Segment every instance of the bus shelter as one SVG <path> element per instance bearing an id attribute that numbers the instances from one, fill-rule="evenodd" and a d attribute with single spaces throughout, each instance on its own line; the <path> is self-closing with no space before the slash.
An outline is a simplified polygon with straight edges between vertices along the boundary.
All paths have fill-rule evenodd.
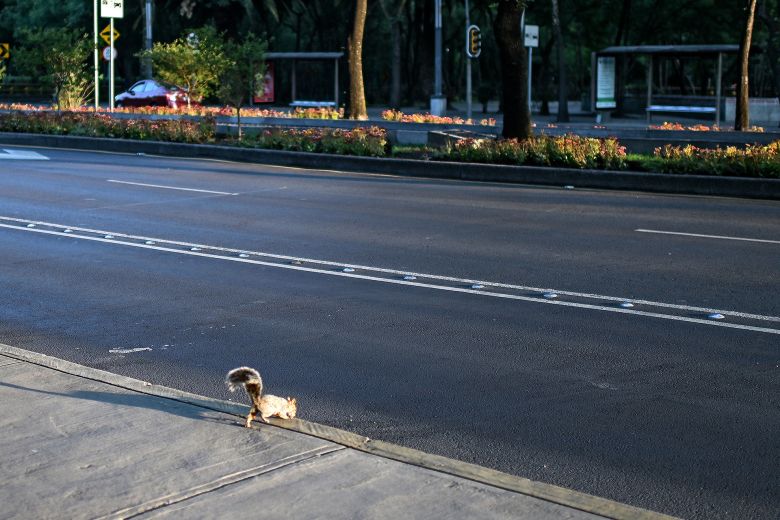
<path id="1" fill-rule="evenodd" d="M 343 56 L 344 52 L 269 52 L 264 55 L 265 61 L 274 62 L 285 60 L 291 62 L 291 106 L 306 107 L 310 107 L 327 106 L 338 107 L 339 101 L 339 61 Z M 332 100 L 328 99 L 312 100 L 298 99 L 298 80 L 296 71 L 298 62 L 303 61 L 333 61 L 333 96 Z"/>
<path id="2" fill-rule="evenodd" d="M 722 117 L 722 85 L 724 56 L 739 54 L 739 44 L 712 44 L 710 45 L 658 45 L 618 46 L 608 47 L 592 54 L 591 104 L 597 111 L 617 108 L 616 98 L 623 96 L 616 90 L 625 88 L 615 72 L 616 58 L 624 59 L 633 56 L 646 56 L 646 114 L 649 123 L 653 113 L 684 113 L 694 115 L 714 115 L 716 124 L 720 124 Z M 654 103 L 654 73 L 659 62 L 664 59 L 683 59 L 713 60 L 714 97 L 699 97 L 696 103 L 688 102 L 682 97 L 682 104 L 662 104 Z"/>

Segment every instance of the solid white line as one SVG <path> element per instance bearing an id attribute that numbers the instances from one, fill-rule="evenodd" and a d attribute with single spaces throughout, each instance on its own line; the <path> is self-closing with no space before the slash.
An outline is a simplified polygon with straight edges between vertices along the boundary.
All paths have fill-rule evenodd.
<path id="1" fill-rule="evenodd" d="M 562 295 L 613 302 L 621 302 L 628 301 L 635 304 L 700 313 L 713 314 L 722 314 L 729 316 L 763 321 L 780 322 L 780 317 L 754 314 L 728 310 L 699 307 L 623 297 L 618 297 L 553 289 L 509 284 L 488 281 L 468 279 L 374 267 L 361 265 L 276 254 L 247 250 L 236 249 L 200 244 L 118 233 L 110 231 L 68 226 L 52 223 L 0 216 L 0 221 L 18 222 L 25 224 L 32 224 L 106 235 L 110 234 L 115 237 L 136 240 L 150 240 L 160 243 L 188 247 L 194 247 L 235 254 L 246 254 L 289 261 L 297 261 L 332 267 L 342 268 L 347 267 L 358 270 L 402 276 L 407 275 L 435 280 L 473 285 L 480 284 L 489 287 L 534 292 L 553 292 Z"/>
<path id="2" fill-rule="evenodd" d="M 111 179 L 107 179 L 107 182 L 131 185 L 156 188 L 177 190 L 194 192 L 207 193 L 221 195 L 239 195 L 239 193 L 233 193 L 217 191 L 189 188 L 178 187 L 161 185 L 140 183 L 116 180 Z"/>
<path id="3" fill-rule="evenodd" d="M 153 245 L 122 241 L 115 238 L 96 237 L 36 228 L 24 228 L 0 223 L 0 227 L 17 230 L 119 245 L 201 257 L 298 271 L 399 285 L 409 286 L 460 293 L 545 304 L 649 317 L 750 331 L 780 335 L 780 329 L 751 326 L 643 311 L 556 300 L 549 300 L 536 297 L 497 293 L 487 291 L 456 287 L 451 287 L 406 280 L 387 278 L 293 265 L 262 261 L 246 258 L 224 256 L 196 251 L 175 249 Z"/>
<path id="4" fill-rule="evenodd" d="M 713 235 L 700 234 L 666 231 L 642 229 L 636 229 L 635 232 L 673 235 L 693 237 L 702 238 L 706 238 L 728 240 L 743 241 L 763 243 L 780 244 L 780 241 L 774 240 L 758 239 L 738 237 Z"/>

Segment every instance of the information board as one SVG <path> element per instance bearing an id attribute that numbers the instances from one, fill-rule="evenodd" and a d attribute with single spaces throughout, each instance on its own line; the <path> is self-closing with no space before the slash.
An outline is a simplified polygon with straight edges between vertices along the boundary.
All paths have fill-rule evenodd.
<path id="1" fill-rule="evenodd" d="M 598 56 L 597 67 L 596 109 L 607 109 L 616 108 L 615 81 L 616 77 L 615 70 L 615 57 Z"/>

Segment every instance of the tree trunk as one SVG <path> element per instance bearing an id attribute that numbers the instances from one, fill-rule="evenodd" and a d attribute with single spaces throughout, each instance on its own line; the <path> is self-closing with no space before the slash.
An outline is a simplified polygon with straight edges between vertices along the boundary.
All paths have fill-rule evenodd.
<path id="1" fill-rule="evenodd" d="M 391 108 L 400 109 L 401 101 L 401 22 L 398 18 L 393 21 L 392 28 L 393 50 L 392 54 L 391 85 L 390 102 Z"/>
<path id="2" fill-rule="evenodd" d="M 240 104 L 236 106 L 237 123 L 238 131 L 238 140 L 241 141 L 243 137 L 243 134 L 241 122 L 241 106 Z"/>
<path id="3" fill-rule="evenodd" d="M 557 60 L 558 66 L 558 107 L 557 122 L 569 122 L 568 101 L 568 89 L 563 34 L 560 19 L 559 0 L 551 0 L 552 4 L 552 19 L 555 32 Z"/>
<path id="4" fill-rule="evenodd" d="M 494 31 L 498 48 L 501 65 L 504 119 L 503 124 L 503 137 L 508 138 L 526 139 L 532 135 L 530 114 L 528 106 L 527 77 L 527 63 L 523 37 L 520 33 L 520 18 L 526 2 L 515 0 L 498 0 L 498 12 L 494 22 Z"/>
<path id="5" fill-rule="evenodd" d="M 778 40 L 780 36 L 780 25 L 777 20 L 771 14 L 767 12 L 767 2 L 763 2 L 758 13 L 759 18 L 763 21 L 767 28 L 769 33 L 766 45 L 766 50 L 772 72 L 773 82 L 774 94 L 780 101 L 780 60 L 780 44 Z"/>
<path id="6" fill-rule="evenodd" d="M 747 19 L 744 33 L 741 41 L 739 54 L 740 58 L 740 78 L 737 93 L 736 105 L 735 128 L 736 131 L 746 131 L 749 127 L 749 59 L 752 36 L 757 0 L 748 0 L 747 11 Z"/>
<path id="7" fill-rule="evenodd" d="M 614 43 L 615 46 L 622 46 L 627 40 L 628 31 L 630 20 L 630 15 L 632 0 L 623 0 L 621 12 L 618 27 L 615 38 Z"/>
<path id="8" fill-rule="evenodd" d="M 350 80 L 350 119 L 364 120 L 368 119 L 366 105 L 363 76 L 362 59 L 363 41 L 365 24 L 367 13 L 367 0 L 357 0 L 353 31 L 352 35 L 348 40 L 349 66 Z"/>

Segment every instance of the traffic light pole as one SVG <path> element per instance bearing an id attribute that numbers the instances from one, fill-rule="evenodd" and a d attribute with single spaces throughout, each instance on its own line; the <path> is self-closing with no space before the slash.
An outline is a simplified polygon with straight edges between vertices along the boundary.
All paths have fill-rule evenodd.
<path id="1" fill-rule="evenodd" d="M 467 115 L 467 119 L 472 119 L 472 79 L 471 60 L 467 52 L 466 59 L 466 97 Z M 470 12 L 469 1 L 465 0 L 465 12 L 467 33 L 468 35 L 468 29 L 471 25 L 470 20 Z"/>
<path id="2" fill-rule="evenodd" d="M 93 43 L 94 47 L 93 51 L 94 55 L 94 103 L 96 113 L 99 108 L 99 67 L 98 44 L 98 0 L 94 0 L 94 18 L 93 22 L 94 28 Z"/>

